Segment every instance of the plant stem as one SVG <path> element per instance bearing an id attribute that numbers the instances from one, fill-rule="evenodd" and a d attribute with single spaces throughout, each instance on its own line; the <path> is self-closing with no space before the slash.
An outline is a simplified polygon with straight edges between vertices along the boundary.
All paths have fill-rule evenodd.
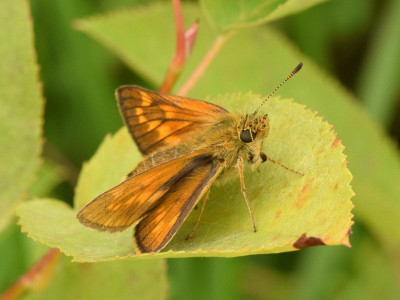
<path id="1" fill-rule="evenodd" d="M 183 96 L 187 94 L 193 87 L 199 79 L 204 73 L 207 68 L 226 42 L 233 36 L 234 32 L 232 31 L 226 34 L 217 36 L 208 52 L 207 53 L 196 69 L 189 78 L 183 85 L 177 94 Z"/>
<path id="2" fill-rule="evenodd" d="M 175 54 L 169 66 L 163 83 L 160 89 L 161 92 L 169 92 L 172 88 L 176 81 L 180 75 L 187 57 L 192 49 L 197 35 L 198 25 L 197 21 L 191 26 L 185 34 L 181 7 L 180 0 L 172 0 L 174 11 L 175 20 L 176 26 L 176 35 L 177 39 L 176 48 Z"/>
<path id="3" fill-rule="evenodd" d="M 47 285 L 51 278 L 56 264 L 60 256 L 60 252 L 57 248 L 52 248 L 29 270 L 24 274 L 7 290 L 0 296 L 0 300 L 5 300 L 18 299 L 21 295 L 24 292 L 28 289 L 33 289 L 37 290 L 42 289 Z"/>

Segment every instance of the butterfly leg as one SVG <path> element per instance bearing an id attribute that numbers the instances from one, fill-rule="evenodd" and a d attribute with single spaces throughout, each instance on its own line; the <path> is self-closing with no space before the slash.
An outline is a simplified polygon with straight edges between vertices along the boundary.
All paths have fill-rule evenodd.
<path id="1" fill-rule="evenodd" d="M 245 199 L 252 221 L 254 230 L 255 233 L 257 231 L 255 222 L 251 208 L 247 195 L 245 191 L 246 189 L 244 181 L 243 169 L 243 158 L 241 157 L 240 156 L 237 162 L 237 163 L 239 171 L 239 174 L 241 186 L 241 190 Z"/>
<path id="2" fill-rule="evenodd" d="M 207 190 L 206 194 L 203 196 L 203 200 L 199 216 L 191 232 L 186 238 L 186 240 L 191 239 L 193 235 L 197 228 L 201 218 L 204 211 L 205 205 L 208 199 L 210 190 Z"/>

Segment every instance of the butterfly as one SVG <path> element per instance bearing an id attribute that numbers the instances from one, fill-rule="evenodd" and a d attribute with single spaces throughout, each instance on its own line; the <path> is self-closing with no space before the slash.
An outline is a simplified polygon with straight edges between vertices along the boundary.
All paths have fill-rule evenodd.
<path id="1" fill-rule="evenodd" d="M 124 231 L 135 223 L 134 240 L 140 253 L 155 253 L 164 248 L 176 233 L 195 206 L 203 199 L 198 219 L 188 238 L 193 236 L 204 210 L 210 188 L 214 181 L 238 172 L 241 185 L 241 191 L 246 202 L 253 225 L 253 231 L 257 230 L 246 191 L 243 173 L 245 160 L 256 167 L 264 162 L 269 161 L 297 174 L 301 174 L 275 161 L 261 151 L 264 139 L 268 136 L 270 127 L 268 115 L 257 113 L 261 106 L 288 80 L 302 68 L 301 62 L 280 85 L 265 99 L 252 114 L 234 114 L 219 106 L 203 101 L 151 91 L 141 87 L 132 85 L 122 86 L 117 89 L 116 96 L 123 120 L 138 148 L 144 157 L 123 182 L 100 195 L 80 209 L 76 218 L 84 225 L 102 231 L 115 232 Z"/>

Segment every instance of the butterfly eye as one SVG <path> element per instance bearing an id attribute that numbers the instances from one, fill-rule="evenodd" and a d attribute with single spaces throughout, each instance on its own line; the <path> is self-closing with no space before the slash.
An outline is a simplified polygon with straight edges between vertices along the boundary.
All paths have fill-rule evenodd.
<path id="1" fill-rule="evenodd" d="M 240 140 L 245 143 L 248 143 L 252 142 L 256 135 L 256 133 L 252 131 L 251 132 L 251 136 L 250 134 L 250 130 L 246 129 L 247 130 L 242 130 L 240 134 Z M 253 140 L 252 138 L 253 136 Z"/>

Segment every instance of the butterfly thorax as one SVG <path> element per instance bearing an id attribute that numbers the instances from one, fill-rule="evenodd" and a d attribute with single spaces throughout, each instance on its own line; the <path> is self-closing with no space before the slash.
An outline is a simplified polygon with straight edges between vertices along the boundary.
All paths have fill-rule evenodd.
<path id="1" fill-rule="evenodd" d="M 235 127 L 234 125 L 235 133 L 231 135 L 234 137 L 228 144 L 229 151 L 226 158 L 227 162 L 227 167 L 235 166 L 239 156 L 253 164 L 259 165 L 265 159 L 260 159 L 261 151 L 264 139 L 266 138 L 269 132 L 269 120 L 267 115 L 234 114 L 235 118 Z"/>
<path id="2" fill-rule="evenodd" d="M 269 121 L 267 115 L 259 115 L 255 116 L 246 114 L 237 114 L 228 113 L 220 115 L 216 118 L 209 119 L 200 126 L 183 142 L 176 146 L 163 148 L 156 152 L 146 156 L 129 175 L 130 176 L 145 171 L 168 161 L 179 158 L 199 149 L 209 149 L 209 155 L 223 162 L 224 168 L 223 174 L 235 166 L 239 157 L 253 164 L 258 165 L 263 161 L 260 155 L 263 142 L 269 131 Z"/>
<path id="3" fill-rule="evenodd" d="M 235 166 L 239 156 L 253 164 L 261 162 L 260 157 L 263 141 L 267 137 L 269 130 L 269 120 L 267 115 L 261 115 L 235 114 L 229 113 L 221 115 L 219 118 L 214 118 L 213 121 L 203 126 L 194 139 L 185 144 L 189 149 L 211 147 L 210 152 L 216 158 L 224 162 L 225 169 L 229 169 Z"/>

